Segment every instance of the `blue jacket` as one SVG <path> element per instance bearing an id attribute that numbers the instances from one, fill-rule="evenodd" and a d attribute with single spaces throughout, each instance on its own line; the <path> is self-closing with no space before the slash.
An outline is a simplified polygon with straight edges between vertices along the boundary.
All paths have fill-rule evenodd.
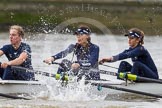
<path id="1" fill-rule="evenodd" d="M 28 59 L 27 57 L 26 61 L 25 61 L 20 65 L 23 67 L 28 68 L 32 68 L 31 57 L 31 49 L 29 45 L 25 43 L 22 42 L 20 46 L 16 51 L 11 44 L 5 45 L 0 49 L 1 50 L 2 50 L 8 59 L 10 61 L 15 59 L 19 57 L 22 52 L 25 51 L 28 55 Z"/>
<path id="2" fill-rule="evenodd" d="M 124 59 L 131 58 L 132 60 L 132 62 L 134 62 L 138 61 L 146 65 L 147 66 L 153 71 L 157 73 L 157 69 L 153 60 L 150 54 L 147 50 L 147 49 L 144 48 L 144 46 L 139 45 L 134 48 L 131 48 L 130 46 L 130 48 L 115 56 L 113 56 L 113 61 L 123 60 Z"/>
<path id="3" fill-rule="evenodd" d="M 88 66 L 96 68 L 98 68 L 98 64 L 99 52 L 99 47 L 97 45 L 90 43 L 89 42 L 89 46 L 86 48 L 82 47 L 81 45 L 75 44 L 71 44 L 64 50 L 53 56 L 51 57 L 55 57 L 53 58 L 58 59 L 66 57 L 68 54 L 73 52 L 73 54 L 75 54 L 77 58 L 77 61 L 76 62 L 80 64 L 82 66 Z"/>

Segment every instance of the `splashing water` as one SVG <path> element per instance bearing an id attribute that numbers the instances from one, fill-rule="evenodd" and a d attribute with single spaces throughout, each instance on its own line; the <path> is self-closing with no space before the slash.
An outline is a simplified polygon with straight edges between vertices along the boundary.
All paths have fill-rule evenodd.
<path id="1" fill-rule="evenodd" d="M 66 101 L 86 101 L 95 100 L 99 100 L 103 99 L 104 101 L 105 96 L 103 95 L 98 95 L 91 89 L 94 89 L 94 87 L 93 87 L 89 84 L 85 84 L 85 81 L 83 76 L 82 81 L 81 79 L 78 83 L 76 80 L 73 82 L 69 82 L 66 86 L 62 86 L 60 81 L 48 80 L 45 81 L 45 82 L 47 85 L 48 90 L 44 91 L 43 91 L 37 95 L 37 97 L 42 98 L 49 100 Z M 96 89 L 97 91 L 97 88 Z"/>

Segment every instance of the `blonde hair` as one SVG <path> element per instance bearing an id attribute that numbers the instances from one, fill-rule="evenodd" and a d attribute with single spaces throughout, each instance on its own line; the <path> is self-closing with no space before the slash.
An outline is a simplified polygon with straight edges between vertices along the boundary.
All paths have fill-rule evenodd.
<path id="1" fill-rule="evenodd" d="M 144 44 L 144 32 L 141 30 L 137 28 L 132 28 L 127 31 L 131 32 L 129 31 L 135 32 L 140 35 L 140 40 L 139 44 L 141 45 Z"/>
<path id="2" fill-rule="evenodd" d="M 12 26 L 11 26 L 9 30 L 13 29 L 17 30 L 19 35 L 23 38 L 24 36 L 24 31 L 22 27 L 18 25 L 14 25 Z"/>

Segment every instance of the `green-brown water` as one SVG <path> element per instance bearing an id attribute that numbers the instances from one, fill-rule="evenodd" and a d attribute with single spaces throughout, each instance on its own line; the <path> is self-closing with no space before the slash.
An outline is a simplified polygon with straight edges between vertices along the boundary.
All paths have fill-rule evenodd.
<path id="1" fill-rule="evenodd" d="M 79 0 L 79 1 L 74 0 L 70 1 L 62 0 L 6 0 L 8 1 L 2 0 L 4 1 L 0 1 L 0 31 L 8 30 L 8 27 L 13 24 L 18 24 L 24 26 L 25 30 L 27 31 L 42 32 L 46 31 L 51 30 L 55 27 L 61 23 L 69 20 L 73 18 L 83 17 L 84 18 L 89 18 L 96 21 L 101 23 L 111 30 L 111 32 L 115 33 L 116 34 L 122 34 L 128 29 L 132 27 L 137 27 L 143 29 L 146 34 L 153 35 L 161 35 L 162 33 L 162 24 L 161 19 L 162 15 L 161 13 L 162 7 L 162 3 L 160 2 L 156 2 L 152 0 L 152 2 L 142 2 L 137 1 L 130 2 L 126 2 L 126 0 L 116 2 L 109 0 L 108 0 L 109 2 L 104 1 L 106 0 L 96 1 L 92 0 L 84 1 Z M 87 22 L 83 20 L 79 20 L 81 21 L 70 23 L 67 27 L 73 30 L 78 24 L 79 23 L 87 23 Z M 96 28 L 94 24 L 91 22 L 92 23 L 88 23 L 95 32 L 101 33 L 101 31 Z"/>

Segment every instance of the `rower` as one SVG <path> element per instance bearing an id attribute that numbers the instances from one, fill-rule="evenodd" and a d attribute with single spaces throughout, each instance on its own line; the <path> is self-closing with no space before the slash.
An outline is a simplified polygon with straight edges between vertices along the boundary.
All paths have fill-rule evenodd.
<path id="1" fill-rule="evenodd" d="M 44 60 L 45 63 L 49 64 L 53 61 L 66 57 L 68 54 L 73 53 L 71 61 L 67 61 L 63 60 L 62 63 L 67 62 L 64 64 L 68 66 L 67 69 L 63 68 L 60 66 L 57 72 L 59 75 L 62 71 L 63 72 L 66 70 L 72 70 L 72 73 L 73 71 L 75 75 L 77 75 L 80 68 L 85 67 L 85 66 L 83 65 L 88 64 L 90 68 L 93 68 L 98 69 L 98 65 L 99 51 L 99 46 L 96 45 L 91 42 L 91 36 L 90 38 L 91 31 L 89 27 L 85 25 L 80 25 L 76 31 L 75 30 L 74 35 L 76 35 L 77 41 L 75 44 L 71 44 L 64 50 Z M 94 78 L 91 74 L 92 79 L 100 79 L 100 76 L 99 71 Z M 75 61 L 73 61 L 74 56 L 76 56 L 77 60 Z M 84 60 L 84 64 L 83 62 Z"/>
<path id="2" fill-rule="evenodd" d="M 24 31 L 22 27 L 18 25 L 12 25 L 9 30 L 9 34 L 10 44 L 7 44 L 0 48 L 0 56 L 5 55 L 7 57 L 8 61 L 5 61 L 1 63 L 0 68 L 0 76 L 2 79 L 3 80 L 34 80 L 34 73 L 23 71 L 11 69 L 12 66 L 18 66 L 30 69 L 33 69 L 31 59 L 31 50 L 30 46 L 26 43 L 22 42 L 22 40 L 24 36 Z"/>
<path id="3" fill-rule="evenodd" d="M 129 32 L 124 35 L 128 37 L 128 40 L 129 48 L 123 51 L 123 52 L 111 57 L 103 58 L 98 62 L 101 64 L 103 64 L 105 62 L 114 62 L 125 59 L 130 58 L 132 59 L 133 65 L 132 65 L 126 61 L 122 61 L 119 66 L 118 73 L 123 72 L 131 72 L 131 74 L 137 75 L 143 77 L 151 78 L 154 79 L 158 79 L 159 77 L 158 73 L 157 68 L 150 54 L 147 49 L 143 46 L 144 42 L 144 32 L 141 30 L 137 28 L 133 28 L 127 31 Z M 120 79 L 119 77 L 116 78 Z"/>

